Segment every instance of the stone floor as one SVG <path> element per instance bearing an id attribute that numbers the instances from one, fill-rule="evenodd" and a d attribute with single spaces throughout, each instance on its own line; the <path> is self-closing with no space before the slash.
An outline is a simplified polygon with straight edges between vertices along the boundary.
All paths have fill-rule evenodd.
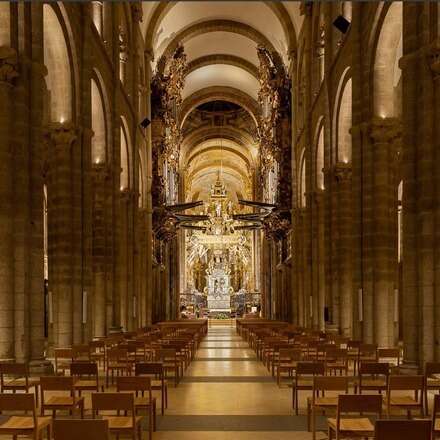
<path id="1" fill-rule="evenodd" d="M 177 388 L 169 388 L 169 407 L 164 418 L 160 419 L 155 437 L 158 440 L 221 440 L 226 439 L 249 440 L 304 440 L 313 438 L 305 429 L 305 416 L 293 417 L 291 407 L 291 391 L 287 388 L 279 388 L 261 362 L 255 358 L 255 354 L 237 334 L 234 327 L 218 326 L 212 327 L 198 350 L 196 358 L 186 372 L 184 379 Z M 318 433 L 317 439 L 326 438 L 324 434 Z"/>

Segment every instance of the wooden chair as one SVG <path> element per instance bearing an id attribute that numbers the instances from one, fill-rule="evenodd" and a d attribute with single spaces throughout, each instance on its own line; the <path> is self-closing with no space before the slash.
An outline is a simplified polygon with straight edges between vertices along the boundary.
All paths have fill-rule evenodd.
<path id="1" fill-rule="evenodd" d="M 153 433 L 156 429 L 156 398 L 152 396 L 151 381 L 150 377 L 142 376 L 126 376 L 117 378 L 117 392 L 136 392 L 135 403 L 135 411 L 144 409 L 147 411 L 149 419 L 149 440 L 152 440 Z"/>
<path id="2" fill-rule="evenodd" d="M 173 348 L 164 348 L 156 350 L 156 360 L 162 362 L 164 369 L 165 377 L 167 377 L 167 373 L 171 370 L 174 374 L 174 383 L 176 388 L 181 377 L 180 376 L 181 362 L 175 349 Z"/>
<path id="3" fill-rule="evenodd" d="M 376 362 L 378 361 L 377 354 L 377 345 L 375 344 L 365 344 L 363 343 L 359 345 L 358 356 L 355 366 L 355 374 L 356 376 L 357 369 L 359 366 L 361 362 Z"/>
<path id="4" fill-rule="evenodd" d="M 94 340 L 89 343 L 90 351 L 90 360 L 98 362 L 98 366 L 102 365 L 105 369 L 105 353 L 106 345 L 104 340 Z"/>
<path id="5" fill-rule="evenodd" d="M 79 345 L 74 345 L 72 348 L 72 360 L 75 361 L 90 361 L 91 357 L 90 347 L 89 344 L 77 344 Z"/>
<path id="6" fill-rule="evenodd" d="M 299 397 L 299 391 L 303 391 L 307 390 L 312 391 L 313 389 L 313 380 L 314 376 L 321 375 L 322 377 L 325 373 L 325 366 L 323 362 L 298 362 L 292 386 L 292 405 L 295 410 L 295 414 L 298 415 Z"/>
<path id="7" fill-rule="evenodd" d="M 284 348 L 280 348 L 279 350 L 277 370 L 277 384 L 280 385 L 281 378 L 283 372 L 287 372 L 289 378 L 292 378 L 297 366 L 297 364 L 302 358 L 302 350 L 300 349 Z"/>
<path id="8" fill-rule="evenodd" d="M 14 440 L 19 436 L 27 436 L 36 440 L 40 440 L 43 436 L 44 431 L 47 430 L 47 439 L 50 440 L 52 435 L 52 417 L 48 416 L 37 416 L 37 413 L 34 394 L 21 394 L 0 394 L 0 412 L 9 411 L 14 412 L 14 414 L 0 421 L 0 435 L 4 435 L 13 436 Z M 26 415 L 21 416 L 15 414 L 16 412 L 22 412 Z M 30 411 L 33 415 L 27 415 Z"/>
<path id="9" fill-rule="evenodd" d="M 374 440 L 380 440 L 431 440 L 431 420 L 377 420 L 375 426 L 375 433 Z"/>
<path id="10" fill-rule="evenodd" d="M 54 418 L 56 417 L 56 411 L 61 410 L 68 410 L 73 415 L 78 408 L 82 419 L 84 415 L 84 397 L 78 396 L 75 395 L 75 382 L 73 377 L 69 376 L 48 376 L 40 378 L 41 388 L 41 414 L 44 415 L 46 410 L 51 410 Z M 50 391 L 54 393 L 50 397 L 45 394 Z M 62 394 L 57 392 L 64 392 L 63 396 Z"/>
<path id="11" fill-rule="evenodd" d="M 400 348 L 377 348 L 377 356 L 378 362 L 387 363 L 394 373 L 398 374 L 401 363 L 401 352 Z"/>
<path id="12" fill-rule="evenodd" d="M 137 439 L 142 440 L 141 425 L 142 416 L 136 416 L 134 395 L 131 393 L 119 393 L 92 393 L 92 409 L 94 418 L 98 417 L 100 411 L 115 411 L 116 415 L 102 415 L 103 419 L 108 421 L 110 434 L 121 435 L 131 436 L 133 440 Z M 126 415 L 118 415 L 122 412 Z"/>
<path id="13" fill-rule="evenodd" d="M 361 362 L 359 366 L 359 370 L 358 379 L 357 383 L 355 387 L 355 393 L 359 387 L 359 392 L 361 395 L 363 391 L 376 391 L 380 393 L 387 391 L 388 387 L 389 369 L 389 363 L 369 362 Z"/>
<path id="14" fill-rule="evenodd" d="M 70 368 L 70 363 L 72 362 L 73 356 L 73 352 L 72 348 L 54 348 L 55 374 L 60 374 L 65 375 L 67 370 L 68 372 Z"/>
<path id="15" fill-rule="evenodd" d="M 382 397 L 379 395 L 348 395 L 339 395 L 338 399 L 336 419 L 332 418 L 328 418 L 328 440 L 350 438 L 348 439 L 359 438 L 374 438 L 374 427 L 369 418 L 360 416 L 364 414 L 373 414 L 379 418 L 382 416 Z M 359 417 L 354 418 L 352 413 L 358 413 Z M 348 418 L 343 416 L 350 413 Z"/>
<path id="16" fill-rule="evenodd" d="M 325 355 L 325 364 L 326 372 L 330 375 L 334 374 L 335 376 L 338 371 L 340 375 L 348 375 L 348 353 L 346 349 L 334 348 L 327 348 Z"/>
<path id="17" fill-rule="evenodd" d="M 427 362 L 425 365 L 424 377 L 425 387 L 424 391 L 425 411 L 426 414 L 429 415 L 428 400 L 428 391 L 436 391 L 440 393 L 440 362 Z"/>
<path id="18" fill-rule="evenodd" d="M 28 365 L 24 363 L 17 363 L 0 363 L 0 392 L 11 391 L 14 393 L 18 391 L 23 391 L 29 394 L 29 390 L 33 387 L 35 391 L 36 400 L 38 405 L 39 399 L 39 388 L 40 382 L 39 378 L 35 378 L 29 377 L 29 372 Z"/>
<path id="19" fill-rule="evenodd" d="M 135 366 L 135 376 L 149 376 L 151 379 L 151 390 L 159 390 L 161 393 L 161 414 L 164 415 L 164 411 L 168 404 L 168 384 L 165 379 L 165 375 L 164 370 L 162 363 L 158 362 L 149 362 L 145 363 L 137 363 Z"/>
<path id="20" fill-rule="evenodd" d="M 132 365 L 129 361 L 128 356 L 128 352 L 126 348 L 109 348 L 106 353 L 106 386 L 109 387 L 109 379 L 111 376 L 111 383 L 114 384 L 114 377 L 116 372 L 116 376 L 124 375 L 129 375 L 132 369 Z"/>
<path id="21" fill-rule="evenodd" d="M 75 388 L 78 392 L 81 397 L 81 391 L 92 391 L 99 392 L 101 387 L 101 391 L 104 391 L 104 386 L 99 384 L 99 377 L 98 366 L 96 362 L 72 362 L 70 369 L 71 376 L 75 377 Z"/>
<path id="22" fill-rule="evenodd" d="M 392 408 L 396 408 L 407 411 L 408 420 L 411 416 L 411 411 L 418 409 L 423 417 L 424 412 L 423 405 L 424 376 L 418 375 L 405 376 L 403 375 L 389 375 L 388 389 L 385 401 L 387 409 L 387 417 L 390 417 Z M 400 394 L 396 395 L 396 391 L 409 391 L 414 393 L 414 395 L 402 395 Z"/>
<path id="23" fill-rule="evenodd" d="M 310 431 L 310 425 L 311 427 L 313 440 L 316 440 L 316 411 L 336 410 L 338 403 L 338 395 L 326 396 L 325 392 L 339 392 L 348 394 L 349 381 L 347 376 L 315 376 L 313 379 L 313 384 L 312 397 L 307 399 L 307 411 L 308 431 Z"/>
<path id="24" fill-rule="evenodd" d="M 91 419 L 56 419 L 53 424 L 54 440 L 110 440 L 110 436 L 108 422 L 107 420 Z"/>
<path id="25" fill-rule="evenodd" d="M 440 437 L 440 394 L 438 394 L 434 396 L 433 408 L 432 419 L 432 438 L 433 440 Z"/>

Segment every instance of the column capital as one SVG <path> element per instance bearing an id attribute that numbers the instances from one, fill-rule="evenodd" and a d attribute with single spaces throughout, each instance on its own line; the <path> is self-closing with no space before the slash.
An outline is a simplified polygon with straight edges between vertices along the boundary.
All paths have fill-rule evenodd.
<path id="1" fill-rule="evenodd" d="M 120 191 L 120 196 L 122 201 L 127 202 L 132 201 L 136 201 L 139 196 L 139 193 L 136 191 L 130 188 L 125 188 Z"/>
<path id="2" fill-rule="evenodd" d="M 77 138 L 78 130 L 69 122 L 53 122 L 46 128 L 45 133 L 46 140 L 56 146 L 66 146 L 70 147 Z"/>
<path id="3" fill-rule="evenodd" d="M 375 117 L 371 119 L 368 129 L 369 134 L 374 143 L 390 143 L 398 139 L 402 136 L 402 125 L 400 119 L 391 117 L 385 118 Z"/>
<path id="4" fill-rule="evenodd" d="M 438 78 L 440 74 L 440 38 L 438 38 L 432 42 L 428 49 L 427 54 L 428 63 L 431 70 L 435 78 Z"/>
<path id="5" fill-rule="evenodd" d="M 101 183 L 109 180 L 111 176 L 111 170 L 109 166 L 105 163 L 96 163 L 92 165 L 92 175 L 95 183 Z"/>
<path id="6" fill-rule="evenodd" d="M 0 46 L 0 82 L 4 82 L 12 85 L 14 79 L 18 76 L 18 58 L 17 51 L 11 47 L 5 46 Z"/>
<path id="7" fill-rule="evenodd" d="M 351 180 L 352 174 L 352 167 L 350 163 L 341 162 L 337 162 L 333 167 L 333 169 L 332 169 L 334 177 L 337 182 L 345 182 Z"/>

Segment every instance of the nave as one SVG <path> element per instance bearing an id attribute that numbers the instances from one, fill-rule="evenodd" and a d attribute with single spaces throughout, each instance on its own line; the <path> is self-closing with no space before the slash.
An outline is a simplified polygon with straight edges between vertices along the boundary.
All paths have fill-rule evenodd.
<path id="1" fill-rule="evenodd" d="M 209 328 L 207 336 L 203 340 L 195 358 L 178 388 L 170 388 L 170 405 L 165 417 L 158 424 L 158 431 L 154 438 L 161 440 L 221 440 L 225 439 L 250 440 L 304 440 L 313 438 L 306 430 L 306 414 L 296 417 L 292 417 L 291 400 L 291 389 L 286 386 L 279 388 L 269 372 L 257 358 L 255 353 L 237 333 L 235 327 L 228 324 L 216 324 Z M 318 434 L 317 439 L 325 438 L 324 434 Z"/>

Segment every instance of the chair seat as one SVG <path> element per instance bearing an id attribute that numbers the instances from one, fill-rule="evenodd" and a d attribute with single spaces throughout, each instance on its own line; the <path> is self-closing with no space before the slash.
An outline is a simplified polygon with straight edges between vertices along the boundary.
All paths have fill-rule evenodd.
<path id="1" fill-rule="evenodd" d="M 435 419 L 434 430 L 436 433 L 440 433 L 440 419 Z"/>
<path id="2" fill-rule="evenodd" d="M 338 397 L 336 396 L 334 397 L 321 397 L 315 398 L 315 406 L 334 406 L 336 407 L 338 403 Z M 312 402 L 312 398 L 310 397 L 308 397 L 308 401 L 311 403 Z"/>
<path id="3" fill-rule="evenodd" d="M 298 388 L 303 387 L 313 387 L 313 379 L 301 379 L 297 381 L 297 386 Z M 293 383 L 293 387 L 295 387 L 295 383 Z"/>
<path id="4" fill-rule="evenodd" d="M 393 406 L 420 406 L 420 402 L 409 396 L 396 396 L 390 398 L 390 404 Z M 386 399 L 386 397 L 383 398 Z"/>
<path id="5" fill-rule="evenodd" d="M 156 402 L 156 398 L 153 397 L 151 400 L 151 403 L 149 397 L 145 396 L 143 397 L 136 397 L 135 400 L 135 406 L 138 407 L 148 407 L 150 406 Z"/>
<path id="6" fill-rule="evenodd" d="M 386 380 L 382 379 L 369 379 L 365 380 L 362 380 L 362 386 L 363 388 L 368 387 L 377 387 L 386 388 L 387 385 Z"/>
<path id="7" fill-rule="evenodd" d="M 128 369 L 132 367 L 126 363 L 109 363 L 107 366 L 108 369 L 121 369 L 123 368 Z"/>
<path id="8" fill-rule="evenodd" d="M 440 388 L 440 378 L 429 378 L 428 376 L 427 381 L 427 386 L 429 387 Z"/>
<path id="9" fill-rule="evenodd" d="M 283 368 L 294 368 L 294 370 L 297 366 L 297 363 L 295 362 L 291 362 L 293 363 L 283 363 L 278 366 L 278 367 L 282 369 Z"/>
<path id="10" fill-rule="evenodd" d="M 76 405 L 77 405 L 82 401 L 84 401 L 84 397 L 59 396 L 51 396 L 46 399 L 43 406 L 48 407 L 70 407 Z"/>
<path id="11" fill-rule="evenodd" d="M 80 389 L 97 389 L 98 387 L 96 380 L 89 380 L 83 379 L 85 380 L 80 379 L 82 380 L 77 380 L 75 383 L 75 388 Z"/>
<path id="12" fill-rule="evenodd" d="M 26 380 L 23 376 L 22 378 L 17 378 L 9 380 L 8 381 L 4 383 L 4 387 L 25 387 L 26 385 Z M 28 386 L 30 387 L 34 386 L 38 386 L 40 382 L 39 378 L 28 378 Z"/>
<path id="13" fill-rule="evenodd" d="M 31 430 L 35 429 L 33 417 L 29 416 L 11 416 L 6 420 L 0 423 L 0 430 Z M 52 418 L 49 416 L 42 416 L 37 418 L 37 424 L 38 428 L 43 428 L 51 423 Z"/>
<path id="14" fill-rule="evenodd" d="M 108 421 L 109 429 L 112 430 L 119 430 L 132 429 L 133 427 L 133 418 L 130 416 L 102 416 L 103 419 Z M 141 422 L 142 418 L 142 416 L 136 416 L 135 419 L 135 423 L 136 425 Z"/>
<path id="15" fill-rule="evenodd" d="M 162 389 L 162 381 L 160 380 L 152 380 L 151 383 L 151 388 L 154 389 Z M 165 388 L 167 386 L 167 382 L 165 379 L 164 384 Z"/>
<path id="16" fill-rule="evenodd" d="M 339 431 L 345 434 L 353 433 L 358 435 L 363 433 L 370 434 L 374 433 L 374 426 L 368 418 L 341 418 Z M 329 427 L 335 431 L 337 423 L 336 419 L 332 418 L 327 419 Z"/>

